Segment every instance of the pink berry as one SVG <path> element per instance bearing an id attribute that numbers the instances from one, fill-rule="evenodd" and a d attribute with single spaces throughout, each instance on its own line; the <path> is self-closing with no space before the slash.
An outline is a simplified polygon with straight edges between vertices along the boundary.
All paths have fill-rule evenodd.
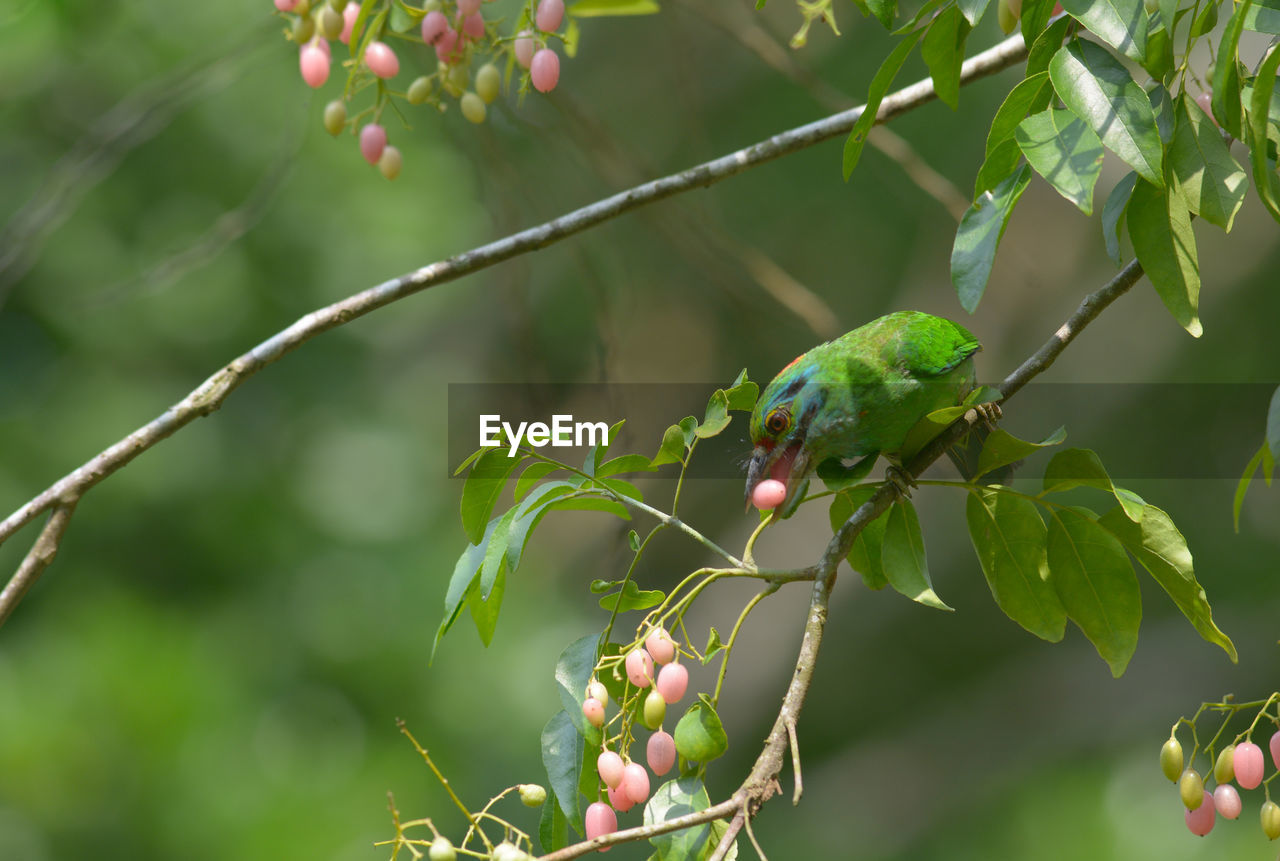
<path id="1" fill-rule="evenodd" d="M 459 14 L 466 16 L 470 15 L 478 10 L 481 4 L 481 0 L 458 0 L 457 5 Z"/>
<path id="2" fill-rule="evenodd" d="M 624 773 L 624 764 L 622 759 L 616 752 L 605 750 L 598 756 L 597 763 L 598 772 L 603 782 L 610 788 L 615 788 L 621 783 Z"/>
<path id="3" fill-rule="evenodd" d="M 1212 117 L 1212 96 L 1208 93 L 1201 93 L 1195 97 L 1196 104 L 1200 107 L 1203 112 Z"/>
<path id="4" fill-rule="evenodd" d="M 534 53 L 530 66 L 531 80 L 535 88 L 540 92 L 547 93 L 554 89 L 558 81 L 559 73 L 559 59 L 557 54 L 549 48 L 544 48 Z"/>
<path id="5" fill-rule="evenodd" d="M 625 659 L 625 666 L 628 677 L 632 684 L 641 689 L 647 688 L 652 682 L 654 674 L 652 657 L 643 647 L 632 650 Z"/>
<path id="6" fill-rule="evenodd" d="M 449 28 L 446 16 L 440 10 L 435 10 L 426 14 L 422 20 L 421 33 L 424 42 L 431 45 Z"/>
<path id="7" fill-rule="evenodd" d="M 1211 795 L 1205 790 L 1203 803 L 1194 810 L 1185 811 L 1184 818 L 1188 828 L 1194 835 L 1205 836 L 1212 830 L 1215 820 L 1215 806 Z"/>
<path id="8" fill-rule="evenodd" d="M 667 631 L 662 626 L 653 630 L 647 638 L 645 644 L 646 648 L 656 663 L 663 665 L 670 663 L 675 657 L 676 645 Z"/>
<path id="9" fill-rule="evenodd" d="M 587 809 L 585 815 L 585 832 L 587 841 L 597 837 L 615 832 L 617 828 L 617 820 L 615 812 L 609 805 L 602 802 L 593 802 Z"/>
<path id="10" fill-rule="evenodd" d="M 1273 763 L 1280 770 L 1280 729 L 1270 738 L 1269 747 Z"/>
<path id="11" fill-rule="evenodd" d="M 603 704 L 608 703 L 608 695 L 607 690 L 603 684 L 596 679 L 592 679 L 587 686 L 586 696 L 599 700 Z"/>
<path id="12" fill-rule="evenodd" d="M 390 79 L 399 73 L 399 61 L 393 50 L 383 42 L 375 40 L 367 46 L 364 58 L 366 65 L 378 78 Z"/>
<path id="13" fill-rule="evenodd" d="M 758 510 L 771 510 L 777 508 L 785 500 L 787 493 L 786 485 L 782 482 L 775 479 L 766 479 L 758 483 L 752 494 L 752 503 Z"/>
<path id="14" fill-rule="evenodd" d="M 1236 820 L 1242 811 L 1242 801 L 1235 787 L 1230 784 L 1220 784 L 1214 790 L 1213 795 L 1214 805 L 1218 813 L 1227 819 Z"/>
<path id="15" fill-rule="evenodd" d="M 658 676 L 656 687 L 665 702 L 670 705 L 679 701 L 684 695 L 687 689 L 689 676 L 687 668 L 683 664 L 672 663 L 663 667 Z"/>
<path id="16" fill-rule="evenodd" d="M 523 68 L 529 68 L 534 53 L 535 45 L 533 38 L 531 38 L 532 31 L 524 29 L 514 41 L 514 53 L 518 64 Z"/>
<path id="17" fill-rule="evenodd" d="M 276 9 L 282 12 L 291 12 L 300 0 L 274 0 L 274 4 Z"/>
<path id="18" fill-rule="evenodd" d="M 1264 768 L 1263 754 L 1260 747 L 1250 742 L 1243 742 L 1236 745 L 1233 760 L 1233 764 L 1236 781 L 1242 789 L 1252 789 L 1261 784 Z"/>
<path id="19" fill-rule="evenodd" d="M 458 32 L 447 26 L 445 30 L 440 34 L 435 43 L 435 50 L 439 61 L 451 64 L 455 63 L 461 58 L 457 50 L 459 39 Z"/>
<path id="20" fill-rule="evenodd" d="M 641 764 L 633 762 L 625 766 L 622 787 L 630 799 L 635 803 L 642 804 L 649 798 L 650 784 L 648 773 Z"/>
<path id="21" fill-rule="evenodd" d="M 345 44 L 349 44 L 351 38 L 354 25 L 360 9 L 360 4 L 352 0 L 343 8 L 343 19 L 344 23 L 342 31 L 338 39 Z"/>
<path id="22" fill-rule="evenodd" d="M 627 794 L 620 783 L 618 787 L 608 787 L 606 792 L 609 802 L 616 811 L 621 812 L 625 812 L 632 808 L 635 803 Z"/>
<path id="23" fill-rule="evenodd" d="M 604 723 L 605 713 L 604 705 L 598 700 L 588 697 L 583 701 L 582 711 L 588 722 L 597 727 L 601 727 Z"/>
<path id="24" fill-rule="evenodd" d="M 331 58 L 331 48 L 328 41 L 326 39 L 317 37 L 310 40 L 309 45 L 313 45 L 323 51 L 326 56 Z"/>
<path id="25" fill-rule="evenodd" d="M 654 773 L 659 776 L 666 774 L 675 764 L 677 751 L 673 737 L 664 731 L 659 731 L 652 734 L 646 746 L 647 762 Z"/>
<path id="26" fill-rule="evenodd" d="M 541 0 L 538 5 L 535 17 L 537 28 L 545 32 L 552 32 L 558 29 L 562 21 L 565 9 L 563 0 Z"/>
<path id="27" fill-rule="evenodd" d="M 483 38 L 485 31 L 485 25 L 483 15 L 477 11 L 465 17 L 461 26 L 462 35 L 466 38 L 475 41 Z"/>
<path id="28" fill-rule="evenodd" d="M 361 130 L 359 137 L 359 145 L 362 156 L 371 164 L 377 164 L 387 144 L 387 133 L 383 127 L 375 123 L 366 124 Z"/>
<path id="29" fill-rule="evenodd" d="M 326 82 L 330 71 L 330 60 L 328 54 L 313 42 L 308 44 L 301 49 L 299 55 L 299 62 L 302 78 L 311 88 L 318 88 Z"/>

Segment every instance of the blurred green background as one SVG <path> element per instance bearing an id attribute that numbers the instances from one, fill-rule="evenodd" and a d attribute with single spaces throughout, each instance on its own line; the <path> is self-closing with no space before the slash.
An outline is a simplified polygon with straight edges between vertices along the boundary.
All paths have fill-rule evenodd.
<path id="1" fill-rule="evenodd" d="M 954 218 L 881 152 L 869 150 L 851 183 L 839 181 L 839 143 L 827 143 L 390 307 L 312 342 L 243 386 L 220 411 L 160 445 L 84 498 L 56 562 L 0 633 L 0 859 L 381 859 L 372 842 L 392 836 L 387 791 L 407 817 L 430 815 L 455 836 L 462 820 L 393 723 L 401 716 L 473 806 L 514 782 L 541 780 L 538 732 L 559 705 L 550 672 L 561 647 L 605 622 L 585 584 L 625 570 L 625 527 L 596 514 L 565 514 L 545 522 L 509 591 L 496 640 L 485 650 L 465 618 L 427 665 L 446 581 L 464 541 L 443 450 L 450 382 L 729 382 L 743 365 L 761 381 L 816 341 L 894 309 L 917 308 L 961 319 L 985 342 L 979 373 L 999 379 L 1043 341 L 1087 293 L 1112 275 L 1098 227 L 1036 179 L 1014 216 L 983 305 L 964 318 L 947 278 Z M 221 365 L 311 309 L 408 270 L 826 114 L 834 94 L 858 95 L 891 44 L 880 29 L 841 6 L 843 38 L 816 27 L 803 51 L 776 50 L 800 22 L 794 6 L 673 0 L 652 18 L 584 21 L 582 44 L 551 97 L 505 98 L 482 127 L 423 112 L 388 130 L 405 157 L 404 175 L 390 184 L 360 159 L 353 138 L 324 135 L 318 117 L 341 75 L 312 95 L 266 0 L 200 4 L 9 1 L 0 8 L 0 504 L 5 513 L 174 402 Z M 1205 337 L 1185 336 L 1144 282 L 1099 319 L 1045 377 L 1060 382 L 1192 382 L 1257 400 L 1244 423 L 1192 405 L 1174 425 L 1146 421 L 1157 405 L 1110 391 L 1086 411 L 1008 411 L 1028 436 L 1067 424 L 1071 443 L 1095 448 L 1119 478 L 1135 444 L 1168 465 L 1167 477 L 1128 482 L 1182 525 L 1220 623 L 1241 650 L 1238 667 L 1202 640 L 1149 582 L 1139 652 L 1118 682 L 1073 627 L 1062 645 L 1041 643 L 998 613 L 971 553 L 955 491 L 918 492 L 936 588 L 959 612 L 943 615 L 841 577 L 813 690 L 799 727 L 807 791 L 801 806 L 772 801 L 754 828 L 770 858 L 959 859 L 1271 858 L 1250 797 L 1242 821 L 1193 839 L 1155 757 L 1174 719 L 1229 691 L 1248 699 L 1277 688 L 1279 490 L 1254 487 L 1237 536 L 1229 519 L 1233 480 L 1261 440 L 1266 388 L 1227 386 L 1280 380 L 1277 228 L 1251 196 L 1230 237 L 1200 224 Z M 732 749 L 710 774 L 713 797 L 737 785 L 770 725 L 798 647 L 808 590 L 793 585 L 759 608 L 742 637 L 721 702 Z M 958 113 L 935 103 L 895 121 L 892 129 L 964 195 L 981 157 L 986 125 L 1017 73 L 965 88 Z M 740 481 L 698 480 L 682 502 L 684 516 L 729 547 L 740 546 L 755 518 L 742 515 Z M 811 563 L 829 534 L 821 505 L 772 532 L 759 557 L 776 566 Z M 643 583 L 661 588 L 707 560 L 696 547 L 667 533 L 638 571 Z M 694 622 L 726 629 L 752 590 L 742 584 L 701 602 Z M 745 46 L 760 37 L 819 85 L 796 83 Z M 0 549 L 0 570 L 11 572 L 35 535 L 32 526 Z M 1000 38 L 991 20 L 970 38 L 971 52 Z M 1184 479 L 1183 465 L 1208 465 L 1220 479 Z M 403 51 L 405 81 L 426 58 Z M 647 858 L 642 847 L 622 847 L 610 858 Z M 644 485 L 660 501 L 672 488 L 661 479 Z M 510 815 L 536 830 L 536 814 L 516 807 Z M 1109 162 L 1099 194 L 1123 171 Z"/>

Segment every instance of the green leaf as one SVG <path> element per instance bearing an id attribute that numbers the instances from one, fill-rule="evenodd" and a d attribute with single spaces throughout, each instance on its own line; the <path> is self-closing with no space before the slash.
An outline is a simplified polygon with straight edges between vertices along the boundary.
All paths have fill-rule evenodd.
<path id="1" fill-rule="evenodd" d="M 1267 451 L 1268 445 L 1265 441 L 1246 466 L 1237 485 L 1233 503 L 1233 522 L 1235 532 L 1239 533 L 1239 519 L 1245 497 L 1255 474 Z"/>
<path id="2" fill-rule="evenodd" d="M 927 444 L 968 411 L 969 405 L 956 405 L 932 411 L 916 422 L 908 433 L 898 454 L 904 464 L 914 458 Z"/>
<path id="3" fill-rule="evenodd" d="M 1177 321 L 1194 337 L 1199 337 L 1203 331 L 1198 315 L 1200 279 L 1195 240 L 1186 204 L 1180 194 L 1169 195 L 1165 190 L 1141 181 L 1133 191 L 1126 214 L 1126 221 L 1135 253 L 1165 306 Z"/>
<path id="4" fill-rule="evenodd" d="M 464 530 L 469 540 L 474 544 L 480 541 L 493 508 L 512 472 L 525 461 L 526 456 L 508 457 L 504 448 L 494 448 L 488 450 L 474 462 L 464 484 L 460 506 L 460 512 Z"/>
<path id="5" fill-rule="evenodd" d="M 626 506 L 612 499 L 591 495 L 593 496 L 576 496 L 557 500 L 551 503 L 547 508 L 554 510 L 598 511 L 611 514 L 623 520 L 630 520 L 631 516 Z"/>
<path id="6" fill-rule="evenodd" d="M 614 475 L 637 472 L 649 472 L 654 470 L 649 458 L 639 454 L 625 454 L 601 463 L 596 472 L 597 479 Z"/>
<path id="7" fill-rule="evenodd" d="M 1005 142 L 1014 140 L 1014 134 L 1019 125 L 1028 114 L 1043 111 L 1048 105 L 1053 95 L 1052 85 L 1047 71 L 1027 77 L 1013 88 L 1005 98 L 994 117 L 986 140 L 985 155 L 989 158 L 996 149 Z"/>
<path id="8" fill-rule="evenodd" d="M 517 515 L 517 508 L 513 507 L 500 518 L 498 524 L 489 537 L 480 571 L 480 589 L 478 595 L 480 599 L 487 601 L 498 577 L 505 567 L 511 526 Z"/>
<path id="9" fill-rule="evenodd" d="M 971 27 L 976 26 L 983 16 L 991 0 L 957 0 L 957 6 L 967 22 Z"/>
<path id="10" fill-rule="evenodd" d="M 1022 161 L 1022 153 L 1015 140 L 1011 137 L 999 144 L 984 160 L 975 179 L 974 192 L 975 199 L 979 199 L 985 192 L 993 190 L 1015 173 Z"/>
<path id="11" fill-rule="evenodd" d="M 480 566 L 483 561 L 489 539 L 498 525 L 500 518 L 494 518 L 488 525 L 479 544 L 468 545 L 457 561 L 449 582 L 445 599 L 445 612 L 433 643 L 431 661 L 441 640 L 454 623 L 469 593 L 478 587 L 477 580 Z"/>
<path id="12" fill-rule="evenodd" d="M 699 702 L 692 705 L 678 723 L 674 735 L 677 751 L 684 759 L 702 763 L 708 762 L 724 754 L 728 746 L 728 739 L 715 709 L 708 696 L 704 693 L 699 695 Z"/>
<path id="13" fill-rule="evenodd" d="M 1045 30 L 1049 21 L 1052 17 L 1055 0 L 1023 0 L 1021 12 L 1020 28 L 1025 44 L 1033 45 Z"/>
<path id="14" fill-rule="evenodd" d="M 1029 52 L 1026 67 L 1025 76 L 1029 78 L 1042 72 L 1047 72 L 1051 59 L 1061 47 L 1070 27 L 1074 26 L 1074 21 L 1068 16 L 1064 15 L 1050 25 L 1036 38 Z"/>
<path id="15" fill-rule="evenodd" d="M 816 473 L 828 489 L 834 491 L 839 491 L 856 484 L 868 475 L 879 456 L 878 453 L 863 457 L 849 466 L 844 466 L 840 458 L 829 458 L 821 462 L 816 469 Z"/>
<path id="16" fill-rule="evenodd" d="M 549 853 L 568 845 L 569 841 L 568 821 L 561 808 L 553 789 L 547 788 L 547 798 L 542 807 L 539 825 L 539 841 L 543 854 Z"/>
<path id="17" fill-rule="evenodd" d="M 659 4 L 653 0 L 579 0 L 568 7 L 571 16 L 581 18 L 615 16 L 630 16 L 654 14 L 660 11 Z"/>
<path id="18" fill-rule="evenodd" d="M 698 777 L 689 776 L 666 782 L 659 787 L 645 806 L 643 818 L 646 827 L 704 810 L 711 805 L 705 786 Z M 666 861 L 696 861 L 708 845 L 711 830 L 709 822 L 690 827 L 650 837 L 650 843 L 657 849 L 658 857 Z"/>
<path id="19" fill-rule="evenodd" d="M 1175 128 L 1176 120 L 1171 94 L 1162 84 L 1155 83 L 1148 92 L 1148 96 L 1156 121 L 1162 144 L 1167 145 L 1171 142 Z"/>
<path id="20" fill-rule="evenodd" d="M 725 391 L 729 410 L 752 412 L 759 395 L 759 388 L 757 384 L 747 379 L 745 367 L 740 373 L 732 386 Z"/>
<path id="21" fill-rule="evenodd" d="M 683 431 L 679 425 L 672 425 L 665 430 L 659 451 L 651 460 L 651 465 L 655 467 L 669 463 L 683 463 L 685 455 L 685 444 Z"/>
<path id="22" fill-rule="evenodd" d="M 405 9 L 400 3 L 393 3 L 391 7 L 388 22 L 390 27 L 394 32 L 403 33 L 409 30 L 415 24 L 415 20 Z"/>
<path id="23" fill-rule="evenodd" d="M 628 531 L 627 538 L 629 547 L 632 551 L 637 553 L 640 551 L 641 543 L 637 532 L 633 529 Z"/>
<path id="24" fill-rule="evenodd" d="M 894 503 L 889 512 L 881 550 L 881 559 L 888 582 L 900 593 L 924 605 L 947 611 L 953 610 L 941 600 L 933 590 L 929 574 L 922 533 L 914 507 L 909 500 L 902 499 Z"/>
<path id="25" fill-rule="evenodd" d="M 1138 177 L 1136 172 L 1130 171 L 1114 186 L 1104 205 L 1101 217 L 1104 241 L 1107 253 L 1118 266 L 1123 262 L 1120 251 L 1120 232 L 1126 210 Z"/>
<path id="26" fill-rule="evenodd" d="M 497 574 L 487 594 L 482 595 L 481 589 L 472 589 L 467 594 L 467 606 L 483 643 L 486 647 L 491 644 L 496 627 L 497 620 L 505 592 L 506 567 L 501 565 L 497 569 Z"/>
<path id="27" fill-rule="evenodd" d="M 1267 133 L 1269 113 L 1276 80 L 1277 69 L 1280 64 L 1280 50 L 1273 46 L 1259 68 L 1253 86 L 1250 102 L 1248 125 L 1250 153 L 1255 187 L 1265 206 L 1275 220 L 1280 221 L 1280 177 L 1267 157 Z"/>
<path id="28" fill-rule="evenodd" d="M 1235 664 L 1239 660 L 1233 642 L 1216 625 L 1204 590 L 1195 577 L 1192 557 L 1184 538 L 1167 513 L 1155 506 L 1147 505 L 1139 524 L 1132 521 L 1118 506 L 1109 510 L 1098 519 L 1098 523 L 1113 534 L 1151 575 L 1206 641 L 1221 647 Z"/>
<path id="29" fill-rule="evenodd" d="M 697 436 L 697 430 L 700 424 L 695 416 L 687 416 L 679 422 L 678 426 L 681 432 L 683 441 L 686 447 L 692 446 Z"/>
<path id="30" fill-rule="evenodd" d="M 1060 492 L 1079 487 L 1091 487 L 1112 494 L 1134 522 L 1141 520 L 1144 503 L 1136 501 L 1136 496 L 1116 486 L 1111 479 L 1097 454 L 1089 449 L 1069 448 L 1056 453 L 1047 466 L 1044 475 L 1042 496 L 1055 492 Z"/>
<path id="31" fill-rule="evenodd" d="M 974 477 L 974 481 L 991 471 L 1023 459 L 1043 448 L 1060 444 L 1066 437 L 1065 427 L 1061 427 L 1039 443 L 1035 443 L 1020 439 L 1000 428 L 993 430 L 984 442 Z"/>
<path id="32" fill-rule="evenodd" d="M 1190 212 L 1229 232 L 1235 216 L 1242 204 L 1248 188 L 1248 178 L 1244 170 L 1231 155 L 1217 127 L 1193 100 L 1183 95 L 1176 113 L 1177 119 L 1169 155 L 1170 169 L 1176 178 Z"/>
<path id="33" fill-rule="evenodd" d="M 1125 55 L 1139 62 L 1143 61 L 1147 54 L 1147 14 L 1142 0 L 1067 0 L 1062 4 L 1065 11 L 1082 23 L 1092 32 Z"/>
<path id="34" fill-rule="evenodd" d="M 1167 29 L 1162 24 L 1149 30 L 1146 54 L 1142 64 L 1144 69 L 1157 81 L 1161 81 L 1174 67 L 1173 43 Z M 1151 19 L 1156 23 L 1161 20 L 1159 14 Z"/>
<path id="35" fill-rule="evenodd" d="M 1052 108 L 1022 120 L 1014 134 L 1021 150 L 1033 168 L 1064 197 L 1075 205 L 1086 215 L 1091 215 L 1093 190 L 1101 171 L 1104 153 L 1101 141 L 1079 118 L 1069 111 Z"/>
<path id="36" fill-rule="evenodd" d="M 1163 186 L 1162 161 L 1162 144 L 1154 112 L 1146 92 L 1135 82 L 1126 68 L 1100 45 L 1076 38 L 1054 54 L 1049 70 L 1056 91 L 1065 104 L 1097 134 L 1105 145 L 1146 179 L 1157 186 Z"/>
<path id="37" fill-rule="evenodd" d="M 859 573 L 868 589 L 880 590 L 889 584 L 881 560 L 881 551 L 888 518 L 882 515 L 868 523 L 858 535 L 847 557 L 850 566 Z M 839 530 L 855 511 L 873 495 L 875 488 L 870 486 L 861 486 L 836 494 L 829 509 L 829 519 L 833 533 Z"/>
<path id="38" fill-rule="evenodd" d="M 582 713 L 582 705 L 586 698 L 586 688 L 595 667 L 600 636 L 597 632 L 583 636 L 569 644 L 561 653 L 557 661 L 554 674 L 558 693 L 564 714 L 568 716 L 577 733 L 595 746 L 600 743 L 601 730 L 591 725 Z M 560 789 L 556 787 L 559 795 Z"/>
<path id="39" fill-rule="evenodd" d="M 971 30 L 971 24 L 956 5 L 944 9 L 930 25 L 921 45 L 921 55 L 927 66 L 933 81 L 934 89 L 940 100 L 955 110 L 958 106 L 960 70 L 964 57 L 965 43 Z"/>
<path id="40" fill-rule="evenodd" d="M 1193 20 L 1189 36 L 1193 39 L 1213 31 L 1216 26 L 1218 19 L 1219 3 L 1207 3 Z"/>
<path id="41" fill-rule="evenodd" d="M 887 29 L 891 29 L 894 20 L 897 14 L 897 0 L 864 0 L 866 6 L 881 24 Z"/>
<path id="42" fill-rule="evenodd" d="M 704 419 L 697 427 L 694 432 L 698 438 L 708 438 L 716 436 L 726 428 L 730 423 L 728 399 L 724 391 L 719 389 L 714 392 L 707 405 Z"/>
<path id="43" fill-rule="evenodd" d="M 1269 406 L 1266 425 L 1266 437 L 1272 456 L 1280 460 L 1280 388 L 1278 386 L 1271 399 Z"/>
<path id="44" fill-rule="evenodd" d="M 348 43 L 353 56 L 363 56 L 365 45 L 371 37 L 364 33 L 368 17 L 379 4 L 379 0 L 361 0 L 359 9 L 353 24 Z M 370 31 L 375 32 L 379 27 L 378 22 L 381 16 L 377 16 L 375 20 L 375 25 Z M 365 37 L 365 43 L 360 42 L 363 33 Z"/>
<path id="45" fill-rule="evenodd" d="M 514 491 L 514 498 L 517 503 L 522 499 L 536 483 L 549 474 L 564 467 L 558 464 L 545 461 L 533 460 L 520 476 L 516 483 Z"/>
<path id="46" fill-rule="evenodd" d="M 647 609 L 661 603 L 665 597 L 665 593 L 659 590 L 640 590 L 633 580 L 627 580 L 621 591 L 606 596 L 600 599 L 599 603 L 602 609 L 613 612 L 616 605 L 620 605 L 618 612 Z"/>
<path id="47" fill-rule="evenodd" d="M 1280 0 L 1254 0 L 1248 11 L 1243 17 L 1243 28 L 1251 31 L 1275 35 L 1280 35 Z"/>
<path id="48" fill-rule="evenodd" d="M 990 275 L 999 243 L 1006 228 L 1013 209 L 1028 185 L 1031 175 L 1031 166 L 1024 165 L 1022 169 L 1001 182 L 995 189 L 982 193 L 965 213 L 958 228 L 951 256 L 951 276 L 962 306 L 972 314 L 981 299 Z"/>
<path id="49" fill-rule="evenodd" d="M 702 664 L 706 665 L 715 654 L 725 648 L 718 631 L 713 625 L 710 629 L 708 641 L 703 652 Z"/>
<path id="50" fill-rule="evenodd" d="M 708 841 L 708 847 L 713 850 L 717 847 L 727 832 L 729 827 L 729 822 L 725 820 L 714 820 L 710 825 L 711 831 L 711 835 Z M 730 845 L 724 857 L 724 861 L 737 861 L 738 855 L 738 844 L 736 839 Z M 710 855 L 705 856 L 709 859 Z"/>
<path id="51" fill-rule="evenodd" d="M 1050 642 L 1059 642 L 1065 634 L 1066 612 L 1050 579 L 1046 550 L 1047 530 L 1033 502 L 1021 497 L 987 488 L 977 488 L 969 495 L 966 505 L 966 516 L 971 540 L 996 603 L 1007 616 L 1030 632 Z"/>
<path id="52" fill-rule="evenodd" d="M 1241 81 L 1237 57 L 1239 40 L 1244 23 L 1252 4 L 1251 0 L 1244 0 L 1235 9 L 1226 27 L 1218 47 L 1212 80 L 1211 109 L 1220 126 L 1236 139 L 1243 138 L 1242 126 L 1243 114 L 1240 95 Z"/>
<path id="53" fill-rule="evenodd" d="M 843 156 L 843 174 L 846 182 L 858 163 L 868 132 L 875 123 L 881 101 L 907 58 L 922 36 L 924 31 L 917 30 L 904 37 L 880 66 L 871 83 L 863 112 L 855 123 L 845 144 Z"/>
<path id="54" fill-rule="evenodd" d="M 579 777 L 584 747 L 583 738 L 576 729 L 570 715 L 563 710 L 555 714 L 544 727 L 540 738 L 543 763 L 547 772 L 549 785 L 567 822 L 579 833 L 584 833 L 583 815 L 580 806 Z"/>
<path id="55" fill-rule="evenodd" d="M 1136 647 L 1141 614 L 1140 592 L 1133 569 L 1122 545 L 1111 533 L 1099 525 L 1087 509 L 1067 509 L 1049 508 L 1050 517 L 1047 544 L 1047 555 L 1051 579 L 1068 616 L 1078 625 L 1117 678 L 1122 674 Z"/>

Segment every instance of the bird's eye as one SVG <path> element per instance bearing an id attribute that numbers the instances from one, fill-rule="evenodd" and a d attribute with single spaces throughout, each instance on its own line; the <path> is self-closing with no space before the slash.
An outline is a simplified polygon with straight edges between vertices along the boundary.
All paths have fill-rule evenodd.
<path id="1" fill-rule="evenodd" d="M 774 434 L 779 434 L 786 430 L 789 424 L 789 415 L 785 409 L 779 408 L 770 412 L 765 419 L 765 426 L 767 430 Z"/>

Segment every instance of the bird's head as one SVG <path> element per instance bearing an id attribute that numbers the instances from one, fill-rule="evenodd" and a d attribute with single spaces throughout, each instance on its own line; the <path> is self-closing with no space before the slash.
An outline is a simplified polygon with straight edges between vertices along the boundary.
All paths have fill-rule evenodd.
<path id="1" fill-rule="evenodd" d="M 766 479 L 774 479 L 786 485 L 787 495 L 780 507 L 784 508 L 792 503 L 806 476 L 816 465 L 813 450 L 806 443 L 811 423 L 826 399 L 825 388 L 814 379 L 814 364 L 802 361 L 806 356 L 801 356 L 788 365 L 765 389 L 757 401 L 750 421 L 750 433 L 754 448 L 748 468 L 745 492 L 748 507 L 757 484 Z"/>

